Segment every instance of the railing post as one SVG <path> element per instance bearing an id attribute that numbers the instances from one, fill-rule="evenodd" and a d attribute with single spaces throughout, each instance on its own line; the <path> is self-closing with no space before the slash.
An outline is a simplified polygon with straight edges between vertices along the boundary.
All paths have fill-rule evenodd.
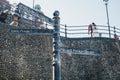
<path id="1" fill-rule="evenodd" d="M 65 38 L 67 38 L 67 25 L 65 25 Z"/>
<path id="2" fill-rule="evenodd" d="M 53 17 L 54 23 L 54 27 L 53 38 L 54 36 L 53 41 L 54 41 L 53 44 L 54 45 L 53 50 L 53 80 L 61 80 L 61 67 L 60 63 L 61 65 L 60 54 L 59 50 L 60 36 L 60 24 L 59 11 L 55 11 L 53 15 L 55 16 Z"/>
<path id="3" fill-rule="evenodd" d="M 45 28 L 48 29 L 48 25 L 49 24 L 45 23 Z"/>
<path id="4" fill-rule="evenodd" d="M 114 34 L 116 34 L 116 29 L 114 25 Z"/>

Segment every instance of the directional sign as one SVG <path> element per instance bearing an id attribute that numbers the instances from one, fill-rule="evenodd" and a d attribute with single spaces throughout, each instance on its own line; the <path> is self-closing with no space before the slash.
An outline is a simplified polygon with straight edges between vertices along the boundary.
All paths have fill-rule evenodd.
<path id="1" fill-rule="evenodd" d="M 10 31 L 8 32 L 15 34 L 37 34 L 48 35 L 52 35 L 53 34 L 53 30 L 49 29 L 10 29 Z"/>
<path id="2" fill-rule="evenodd" d="M 53 24 L 53 20 L 50 18 L 39 12 L 21 3 L 20 4 L 19 2 L 18 7 L 22 15 L 23 12 L 27 12 L 26 13 L 30 14 L 36 18 L 42 19 L 46 22 L 50 24 Z"/>

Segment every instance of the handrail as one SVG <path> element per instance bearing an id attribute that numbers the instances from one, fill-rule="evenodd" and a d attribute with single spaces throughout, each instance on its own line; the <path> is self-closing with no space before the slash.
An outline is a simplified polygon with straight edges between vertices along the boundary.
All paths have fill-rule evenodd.
<path id="1" fill-rule="evenodd" d="M 90 33 L 89 35 L 88 32 L 88 25 L 85 25 L 81 26 L 61 26 L 60 31 L 62 32 L 61 35 L 62 36 L 67 37 L 65 38 L 69 37 L 67 38 L 71 37 L 75 38 L 73 37 L 77 38 L 75 37 L 79 38 L 83 37 L 81 38 L 86 37 L 91 37 Z M 98 35 L 96 36 L 92 36 L 95 37 L 105 37 L 109 38 L 109 33 L 108 26 L 102 25 L 96 25 L 97 29 L 92 31 L 96 34 Z M 110 26 L 111 32 L 110 36 L 111 34 L 112 37 L 110 38 L 114 38 L 115 36 L 113 35 L 118 35 L 116 36 L 120 37 L 120 29 L 112 26 Z"/>
<path id="2" fill-rule="evenodd" d="M 39 21 L 36 20 L 43 19 L 44 23 L 44 27 L 48 29 L 53 29 L 53 23 L 54 25 L 53 21 L 54 20 L 41 13 L 21 3 L 20 2 L 17 6 L 20 11 L 20 17 L 19 21 L 20 25 L 18 27 L 22 28 L 26 28 L 26 27 L 31 29 L 32 28 L 36 28 L 40 29 L 38 28 L 39 26 Z M 91 37 L 90 33 L 89 35 L 88 32 L 88 25 L 73 26 L 63 25 L 65 24 L 60 24 L 60 35 L 66 37 L 66 38 L 69 37 L 74 37 L 72 38 L 77 37 L 79 38 L 84 37 Z M 109 37 L 109 33 L 108 26 L 104 25 L 96 25 L 96 30 L 93 30 L 94 36 L 92 37 Z M 116 36 L 120 37 L 120 28 L 117 28 L 113 26 L 110 26 L 110 29 L 111 33 L 110 31 L 111 38 L 114 38 L 114 35 L 118 35 Z M 7 25 L 8 23 L 9 25 L 12 20 L 12 15 L 10 15 L 7 21 Z M 24 17 L 27 15 L 29 15 L 29 13 L 31 17 L 27 19 L 27 18 Z M 14 12 L 13 10 L 12 12 Z"/>

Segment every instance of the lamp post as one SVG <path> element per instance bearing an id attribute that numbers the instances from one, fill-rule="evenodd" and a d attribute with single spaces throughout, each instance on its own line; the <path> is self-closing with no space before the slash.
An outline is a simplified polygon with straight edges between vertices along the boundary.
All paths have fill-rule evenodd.
<path id="1" fill-rule="evenodd" d="M 33 10 L 34 8 L 34 2 L 36 1 L 33 0 Z"/>
<path id="2" fill-rule="evenodd" d="M 107 20 L 108 27 L 109 33 L 109 38 L 111 38 L 111 34 L 110 27 L 109 20 L 108 7 L 108 1 L 110 0 L 103 0 L 105 3 L 106 8 Z"/>

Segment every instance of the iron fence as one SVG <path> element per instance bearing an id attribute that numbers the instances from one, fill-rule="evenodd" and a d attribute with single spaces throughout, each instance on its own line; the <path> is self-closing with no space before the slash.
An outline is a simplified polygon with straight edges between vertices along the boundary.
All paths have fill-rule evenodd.
<path id="1" fill-rule="evenodd" d="M 60 31 L 61 35 L 67 38 L 72 38 L 70 37 L 75 38 L 90 37 L 92 36 L 88 33 L 88 25 L 77 26 L 73 26 L 61 25 Z M 100 25 L 96 25 L 96 29 L 93 30 L 93 37 L 105 37 L 109 38 L 109 33 L 108 26 Z M 110 26 L 111 34 L 110 34 L 112 39 L 113 38 L 114 38 L 116 34 L 118 36 L 116 37 L 120 37 L 120 29 L 115 27 L 116 26 L 112 27 L 114 26 Z"/>
<path id="2" fill-rule="evenodd" d="M 29 7 L 21 3 L 18 4 L 18 8 L 20 11 L 20 19 L 18 21 L 19 23 L 18 28 L 26 28 L 35 29 L 39 29 L 40 25 L 39 24 L 39 20 L 41 19 L 43 20 L 43 24 L 45 25 L 43 25 L 46 30 L 46 28 L 49 29 L 53 29 L 53 19 L 52 19 L 41 13 L 32 9 Z M 67 38 L 71 37 L 74 38 L 80 38 L 87 37 L 91 37 L 90 33 L 89 35 L 88 32 L 88 25 L 76 26 L 69 26 L 61 24 L 60 25 L 60 35 Z M 96 25 L 96 29 L 94 30 L 93 31 L 93 37 L 105 37 L 109 38 L 109 33 L 108 26 L 102 25 Z M 110 31 L 111 38 L 114 38 L 116 34 L 119 38 L 120 36 L 120 28 L 114 27 L 115 26 L 110 26 L 110 29 L 111 33 Z M 7 24 L 10 24 L 12 21 L 13 16 L 14 15 L 10 14 L 9 13 L 8 18 L 6 21 Z M 13 13 L 14 13 L 14 11 L 10 11 Z"/>

